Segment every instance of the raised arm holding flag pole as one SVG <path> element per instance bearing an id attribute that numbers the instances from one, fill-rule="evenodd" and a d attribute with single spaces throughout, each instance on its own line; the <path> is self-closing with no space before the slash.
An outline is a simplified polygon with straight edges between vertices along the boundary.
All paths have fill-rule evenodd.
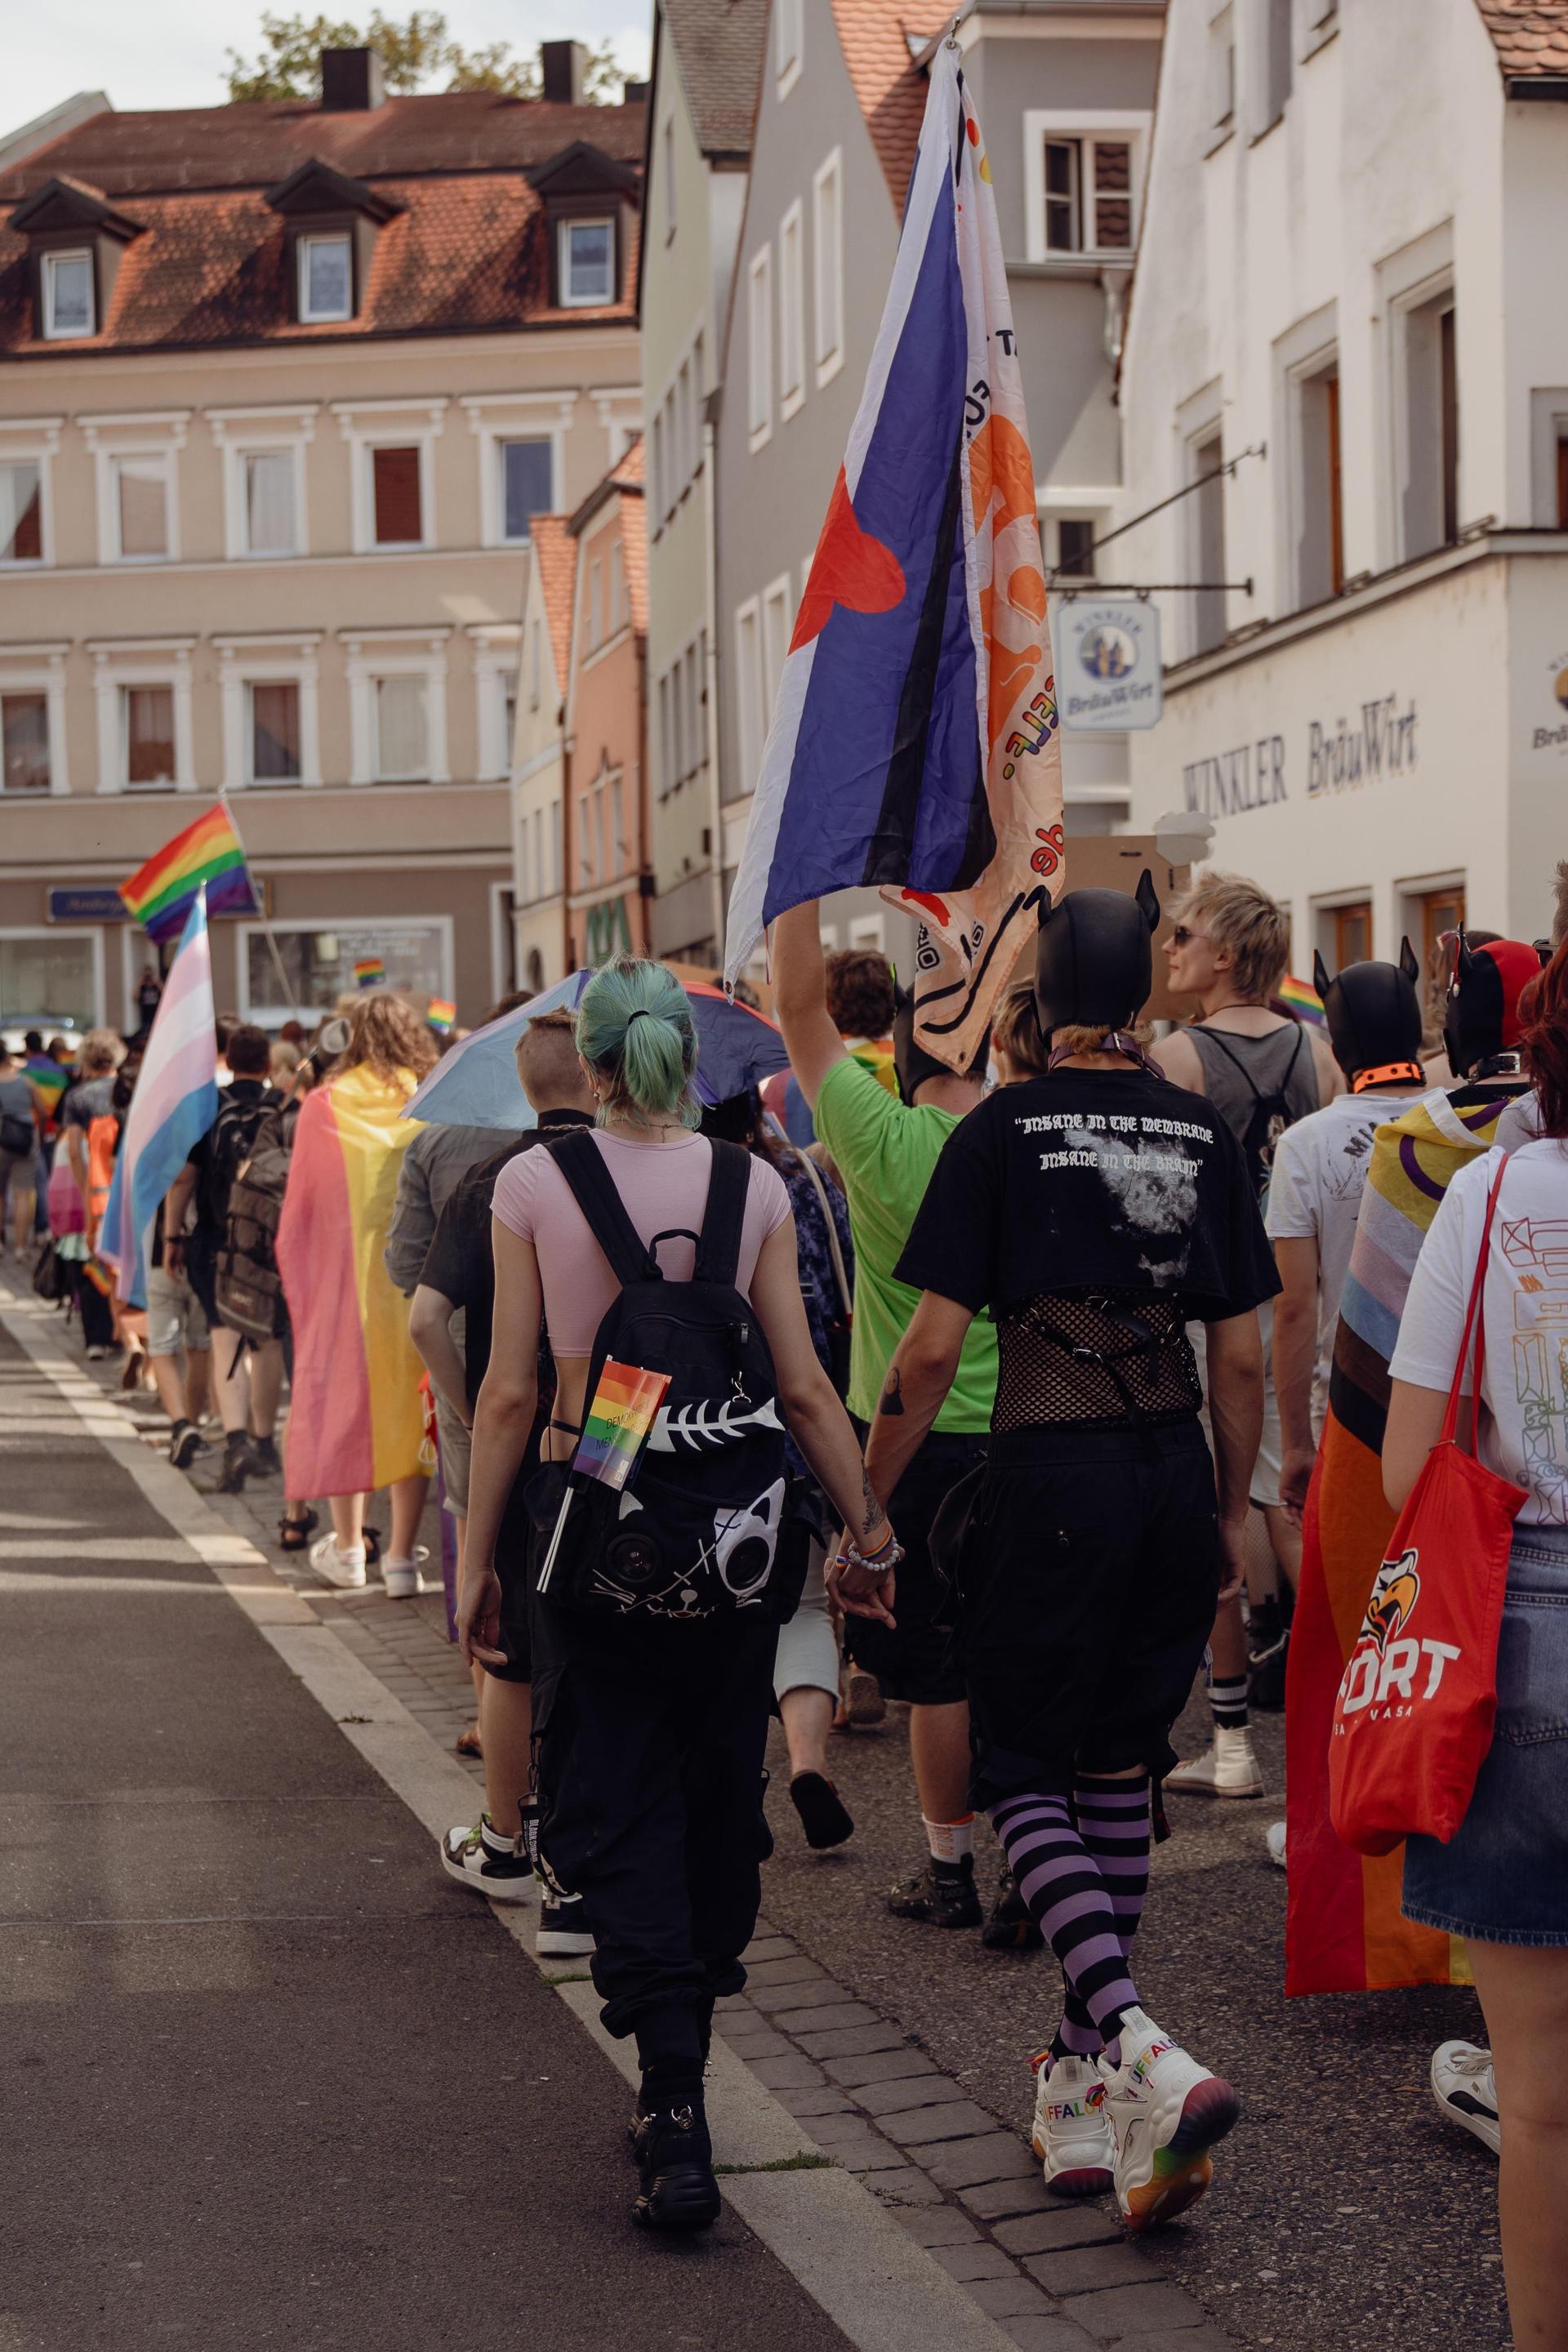
<path id="1" fill-rule="evenodd" d="M 894 271 L 858 413 L 828 507 L 787 656 L 731 906 L 725 976 L 732 983 L 777 914 L 844 887 L 873 885 L 921 922 L 921 965 L 949 976 L 922 991 L 916 1032 L 921 1047 L 956 1071 L 970 1066 L 1047 888 L 1058 897 L 1065 882 L 1059 734 L 1023 386 L 986 152 L 952 38 L 937 50 Z"/>

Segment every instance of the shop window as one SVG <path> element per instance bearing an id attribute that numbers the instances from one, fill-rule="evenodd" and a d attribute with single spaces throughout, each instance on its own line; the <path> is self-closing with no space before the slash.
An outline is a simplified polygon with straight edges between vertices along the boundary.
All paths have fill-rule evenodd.
<path id="1" fill-rule="evenodd" d="M 100 1019 L 99 935 L 93 932 L 72 935 L 37 931 L 0 932 L 0 1023 L 8 1027 L 39 1027 L 47 1034 L 63 1029 L 88 1030 Z"/>
<path id="2" fill-rule="evenodd" d="M 385 968 L 386 985 L 419 1002 L 450 994 L 450 926 L 440 919 L 411 917 L 405 919 L 361 920 L 341 928 L 274 925 L 274 933 L 289 992 L 287 1007 L 279 1003 L 280 982 L 264 930 L 246 924 L 239 927 L 246 1010 L 253 1016 L 287 1018 L 291 1010 L 330 1011 L 341 994 L 355 992 L 354 963 L 359 960 L 378 956 Z"/>

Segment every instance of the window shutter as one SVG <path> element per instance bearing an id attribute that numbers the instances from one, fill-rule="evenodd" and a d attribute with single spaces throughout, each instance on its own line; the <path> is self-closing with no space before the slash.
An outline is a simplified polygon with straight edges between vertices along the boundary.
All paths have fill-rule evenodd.
<path id="1" fill-rule="evenodd" d="M 418 446 L 379 446 L 373 451 L 375 540 L 379 545 L 416 542 L 423 538 L 420 491 L 420 454 Z"/>

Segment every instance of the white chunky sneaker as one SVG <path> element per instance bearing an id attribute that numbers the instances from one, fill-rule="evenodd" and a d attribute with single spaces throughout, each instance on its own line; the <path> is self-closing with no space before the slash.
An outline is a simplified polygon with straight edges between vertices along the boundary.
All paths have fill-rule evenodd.
<path id="1" fill-rule="evenodd" d="M 1265 1781 L 1251 1742 L 1249 1727 L 1215 1727 L 1212 1748 L 1193 1761 L 1180 1764 L 1164 1780 L 1164 1788 L 1183 1792 L 1237 1799 L 1256 1799 L 1265 1794 Z"/>
<path id="2" fill-rule="evenodd" d="M 1287 1866 L 1287 1824 L 1283 1820 L 1270 1825 L 1266 1833 L 1266 1843 L 1269 1859 L 1279 1867 L 1284 1870 Z"/>
<path id="3" fill-rule="evenodd" d="M 487 1815 L 470 1828 L 460 1825 L 446 1833 L 439 1849 L 442 1867 L 449 1877 L 495 1900 L 516 1903 L 529 1899 L 534 1872 L 521 1835 L 507 1841 L 495 1831 Z"/>
<path id="4" fill-rule="evenodd" d="M 416 1547 L 410 1555 L 400 1558 L 389 1555 L 383 1560 L 383 1580 L 384 1592 L 388 1598 L 401 1599 L 415 1597 L 426 1589 L 421 1569 L 429 1557 L 428 1548 Z"/>
<path id="5" fill-rule="evenodd" d="M 1205 2070 L 1136 2007 L 1125 2011 L 1121 2031 L 1121 2063 L 1113 2067 L 1104 2057 L 1098 2063 L 1106 2086 L 1106 2110 L 1114 2138 L 1114 2186 L 1118 2208 L 1130 2232 L 1137 2234 L 1184 2211 L 1204 2194 L 1213 2178 L 1209 2149 L 1234 2126 L 1240 2105 L 1232 2085 Z"/>
<path id="6" fill-rule="evenodd" d="M 1105 2110 L 1105 2086 L 1095 2061 L 1077 2054 L 1053 2058 L 1047 2050 L 1031 2062 L 1037 2075 L 1037 2095 L 1032 2141 L 1034 2151 L 1043 2163 L 1045 2184 L 1058 2196 L 1088 2198 L 1103 2194 L 1113 2185 L 1114 2141 Z"/>
<path id="7" fill-rule="evenodd" d="M 1500 2124 L 1491 2051 L 1458 2039 L 1440 2045 L 1433 2054 L 1430 2071 L 1431 2086 L 1437 2107 L 1447 2117 L 1470 2132 L 1496 2155 L 1500 2152 Z"/>
<path id="8" fill-rule="evenodd" d="M 365 1551 L 363 1545 L 340 1550 L 334 1534 L 330 1533 L 312 1543 L 310 1552 L 310 1567 L 323 1581 L 341 1589 L 361 1589 L 366 1582 Z"/>

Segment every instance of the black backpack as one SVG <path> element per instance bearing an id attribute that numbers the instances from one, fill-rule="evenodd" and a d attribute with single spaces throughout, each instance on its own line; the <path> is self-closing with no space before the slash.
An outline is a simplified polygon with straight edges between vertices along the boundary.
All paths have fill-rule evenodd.
<path id="1" fill-rule="evenodd" d="M 1217 1031 L 1207 1029 L 1204 1033 L 1215 1042 L 1244 1078 L 1253 1100 L 1246 1129 L 1239 1139 L 1259 1205 L 1267 1197 L 1278 1140 L 1293 1120 L 1288 1091 L 1302 1051 L 1308 1050 L 1306 1030 L 1299 1026 L 1291 1054 L 1276 1085 L 1261 1092 L 1242 1058 L 1230 1048 Z"/>
<path id="2" fill-rule="evenodd" d="M 536 1525 L 556 1538 L 541 1571 L 539 1590 L 558 1605 L 690 1621 L 742 1611 L 771 1622 L 789 1615 L 799 1593 L 783 1594 L 774 1566 L 786 1489 L 784 1435 L 772 1354 L 754 1311 L 735 1285 L 750 1172 L 749 1156 L 735 1145 L 714 1140 L 710 1187 L 700 1236 L 677 1229 L 698 1244 L 693 1277 L 686 1283 L 665 1278 L 656 1258 L 659 1235 L 645 1249 L 592 1136 L 581 1131 L 552 1144 L 552 1153 L 622 1287 L 601 1320 L 591 1356 L 585 1395 L 591 1402 L 606 1360 L 669 1375 L 670 1384 L 638 1466 L 622 1493 L 559 1464 L 542 1472 L 530 1496 Z"/>
<path id="3" fill-rule="evenodd" d="M 32 1157 L 37 1150 L 37 1132 L 32 1117 L 0 1109 L 0 1150 L 16 1157 Z"/>
<path id="4" fill-rule="evenodd" d="M 238 1171 L 251 1154 L 261 1126 L 278 1108 L 277 1097 L 236 1099 L 225 1095 L 209 1134 L 201 1185 L 204 1223 L 218 1233 L 224 1231 L 232 1187 Z"/>
<path id="5" fill-rule="evenodd" d="M 257 1344 L 283 1336 L 288 1327 L 287 1307 L 276 1258 L 276 1237 L 281 1215 L 289 1164 L 292 1125 L 277 1108 L 258 1105 L 233 1107 L 258 1111 L 248 1157 L 240 1162 L 229 1184 L 223 1240 L 215 1263 L 215 1297 L 222 1325 Z"/>

